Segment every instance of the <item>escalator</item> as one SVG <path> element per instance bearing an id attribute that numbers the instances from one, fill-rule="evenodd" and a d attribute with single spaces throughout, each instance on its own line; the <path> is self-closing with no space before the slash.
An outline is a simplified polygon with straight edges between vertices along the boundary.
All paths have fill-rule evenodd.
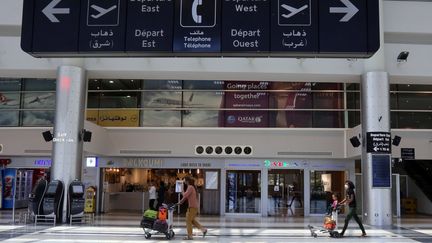
<path id="1" fill-rule="evenodd" d="M 432 200 L 432 185 L 431 181 L 432 177 L 432 160 L 405 160 L 403 163 L 403 167 L 404 169 L 411 179 L 413 179 L 416 184 L 423 192 L 428 198 L 431 202 Z"/>

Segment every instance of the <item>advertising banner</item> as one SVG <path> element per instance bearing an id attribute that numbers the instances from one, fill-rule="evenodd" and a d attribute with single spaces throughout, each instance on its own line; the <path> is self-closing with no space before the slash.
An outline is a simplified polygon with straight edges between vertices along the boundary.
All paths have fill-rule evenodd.
<path id="1" fill-rule="evenodd" d="M 139 110 L 100 110 L 99 112 L 98 121 L 98 125 L 102 126 L 113 127 L 138 127 L 139 125 Z"/>
<path id="2" fill-rule="evenodd" d="M 301 111 L 301 109 L 311 109 L 312 107 L 311 83 L 291 82 L 274 82 L 272 85 L 272 90 L 278 92 L 272 92 L 270 99 L 271 106 L 279 110 L 272 113 L 271 122 L 273 127 L 312 127 L 312 112 L 308 111 Z"/>
<path id="3" fill-rule="evenodd" d="M 184 83 L 184 90 L 189 90 L 183 92 L 183 107 L 187 109 L 182 112 L 183 126 L 188 127 L 218 127 L 220 116 L 223 117 L 223 113 L 216 110 L 222 106 L 223 108 L 224 88 L 224 81 L 211 81 L 203 80 L 198 82 L 185 80 Z"/>
<path id="4" fill-rule="evenodd" d="M 139 110 L 87 110 L 86 115 L 86 120 L 97 124 L 101 126 L 112 127 L 139 127 Z"/>
<path id="5" fill-rule="evenodd" d="M 267 91 L 269 84 L 268 82 L 256 82 L 234 81 L 225 81 L 225 103 L 224 107 L 227 108 L 242 109 L 240 110 L 231 110 L 225 111 L 225 127 L 268 127 L 269 123 L 268 122 L 269 116 L 267 111 L 262 110 L 256 111 L 256 109 L 268 109 L 269 105 L 269 96 Z M 233 93 L 229 91 L 233 89 Z"/>
<path id="6" fill-rule="evenodd" d="M 12 208 L 13 206 L 13 199 L 15 187 L 16 171 L 16 169 L 4 169 L 3 172 L 3 208 L 8 209 Z"/>

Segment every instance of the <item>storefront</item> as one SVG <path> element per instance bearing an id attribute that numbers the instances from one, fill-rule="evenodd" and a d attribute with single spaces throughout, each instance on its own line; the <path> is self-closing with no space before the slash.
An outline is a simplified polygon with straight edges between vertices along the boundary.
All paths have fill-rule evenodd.
<path id="1" fill-rule="evenodd" d="M 326 209 L 329 198 L 334 193 L 344 196 L 344 182 L 348 179 L 355 180 L 355 171 L 354 160 L 323 159 L 245 159 L 205 158 L 201 159 L 195 158 L 108 158 L 99 158 L 97 168 L 93 168 L 96 175 L 92 175 L 91 168 L 84 168 L 87 174 L 83 178 L 84 183 L 89 185 L 93 183 L 102 189 L 100 193 L 100 212 L 108 212 L 123 210 L 143 211 L 148 207 L 148 186 L 151 181 L 155 182 L 157 188 L 161 180 L 165 184 L 167 192 L 165 202 L 174 204 L 179 198 L 179 193 L 175 189 L 176 182 L 189 175 L 195 178 L 200 196 L 201 214 L 208 215 L 255 215 L 283 217 L 318 215 L 324 214 Z"/>
<path id="2" fill-rule="evenodd" d="M 28 206 L 29 194 L 31 193 L 34 186 L 39 179 L 43 177 L 49 179 L 50 175 L 51 159 L 42 157 L 13 157 L 9 158 L 0 158 L 0 162 L 2 163 L 0 186 L 1 193 L 0 194 L 0 204 L 2 209 L 12 209 L 14 201 L 13 198 L 15 194 L 15 208 L 24 208 Z"/>
<path id="3" fill-rule="evenodd" d="M 337 194 L 342 198 L 344 195 L 344 184 L 345 180 L 355 180 L 355 166 L 354 161 L 350 160 L 326 159 L 268 159 L 261 161 L 266 171 L 267 175 L 262 186 L 268 191 L 263 196 L 268 199 L 264 201 L 263 208 L 267 208 L 266 215 L 270 216 L 283 217 L 318 215 L 324 214 L 333 193 Z"/>
<path id="4" fill-rule="evenodd" d="M 170 204 L 177 203 L 180 197 L 180 191 L 176 185 L 187 176 L 191 176 L 195 178 L 199 194 L 200 208 L 201 214 L 212 215 L 219 215 L 221 202 L 221 173 L 224 163 L 222 159 L 198 159 L 156 158 L 98 158 L 99 178 L 99 188 L 103 188 L 100 194 L 101 199 L 100 206 L 100 211 L 105 212 L 122 211 L 126 210 L 131 211 L 142 211 L 149 208 L 149 200 L 148 189 L 152 181 L 158 190 L 162 182 L 166 190 L 164 202 Z M 185 208 L 180 208 L 180 213 L 185 213 Z"/>

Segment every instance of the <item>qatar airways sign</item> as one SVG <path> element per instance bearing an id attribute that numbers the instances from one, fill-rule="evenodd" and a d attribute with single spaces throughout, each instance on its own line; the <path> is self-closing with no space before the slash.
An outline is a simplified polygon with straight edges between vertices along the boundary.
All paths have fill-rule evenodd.
<path id="1" fill-rule="evenodd" d="M 237 90 L 233 92 L 226 92 L 225 99 L 225 108 L 242 109 L 240 110 L 229 110 L 224 113 L 226 118 L 225 123 L 225 127 L 268 127 L 269 121 L 269 116 L 266 110 L 269 106 L 269 94 L 266 92 L 269 86 L 269 82 L 256 82 L 234 81 L 227 81 L 225 84 L 225 90 Z M 263 109 L 257 111 L 256 109 Z"/>

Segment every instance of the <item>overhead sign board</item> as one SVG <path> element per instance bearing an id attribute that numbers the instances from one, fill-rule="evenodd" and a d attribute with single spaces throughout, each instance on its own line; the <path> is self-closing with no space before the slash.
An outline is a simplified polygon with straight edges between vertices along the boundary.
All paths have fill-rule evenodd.
<path id="1" fill-rule="evenodd" d="M 270 24 L 270 19 L 267 17 L 270 10 L 270 0 L 259 0 L 257 1 L 222 1 L 222 19 L 227 21 L 222 21 L 221 43 L 223 52 L 228 54 L 237 52 L 248 53 L 268 53 L 270 50 L 270 32 L 269 28 Z"/>
<path id="2" fill-rule="evenodd" d="M 29 25 L 33 25 L 31 44 L 32 52 L 37 53 L 50 53 L 54 52 L 64 53 L 65 55 L 77 53 L 79 49 L 78 50 L 80 26 L 79 27 L 80 19 L 80 5 L 79 1 L 73 0 L 38 0 L 36 1 L 30 1 L 34 8 L 34 13 L 33 19 L 27 19 L 23 18 L 23 31 L 30 29 Z M 25 10 L 24 14 L 32 14 Z M 22 40 L 25 41 L 25 33 Z"/>
<path id="3" fill-rule="evenodd" d="M 411 160 L 415 160 L 415 148 L 401 148 L 401 157 L 402 159 Z"/>
<path id="4" fill-rule="evenodd" d="M 174 41 L 173 48 L 174 52 L 185 53 L 208 53 L 219 52 L 221 51 L 220 46 L 220 13 L 221 5 L 219 0 L 177 0 L 175 3 L 175 15 Z"/>
<path id="5" fill-rule="evenodd" d="M 318 44 L 319 39 L 318 32 L 318 1 L 314 0 L 299 0 L 295 1 L 291 0 L 272 0 L 277 2 L 279 4 L 272 4 L 271 40 L 272 40 L 271 48 L 272 52 L 279 53 L 291 52 L 296 53 L 319 53 Z"/>
<path id="6" fill-rule="evenodd" d="M 174 0 L 167 0 L 165 1 L 129 1 L 128 5 L 127 18 L 126 45 L 126 52 L 151 52 L 149 53 L 158 52 L 172 52 L 173 34 L 173 13 Z"/>
<path id="7" fill-rule="evenodd" d="M 113 53 L 120 52 L 124 52 L 125 48 L 126 12 L 126 2 L 121 0 L 81 0 L 81 12 L 79 37 L 79 52 L 99 52 L 104 53 L 109 52 Z"/>
<path id="8" fill-rule="evenodd" d="M 368 40 L 364 34 L 368 32 L 367 23 L 367 2 L 364 0 L 327 0 L 325 1 L 320 1 L 319 28 L 320 43 L 319 50 L 323 53 L 330 53 L 341 52 L 345 53 L 352 52 L 366 52 L 368 48 L 367 44 Z"/>
<path id="9" fill-rule="evenodd" d="M 391 153 L 391 134 L 388 132 L 369 132 L 365 135 L 367 136 L 366 141 L 367 139 L 367 153 L 387 153 L 387 154 Z"/>
<path id="10" fill-rule="evenodd" d="M 23 50 L 37 57 L 57 56 L 61 57 L 78 56 L 207 56 L 215 57 L 226 56 L 254 56 L 261 57 L 276 56 L 299 57 L 369 57 L 379 49 L 379 1 L 373 0 L 188 0 L 24 0 L 21 46 Z"/>

